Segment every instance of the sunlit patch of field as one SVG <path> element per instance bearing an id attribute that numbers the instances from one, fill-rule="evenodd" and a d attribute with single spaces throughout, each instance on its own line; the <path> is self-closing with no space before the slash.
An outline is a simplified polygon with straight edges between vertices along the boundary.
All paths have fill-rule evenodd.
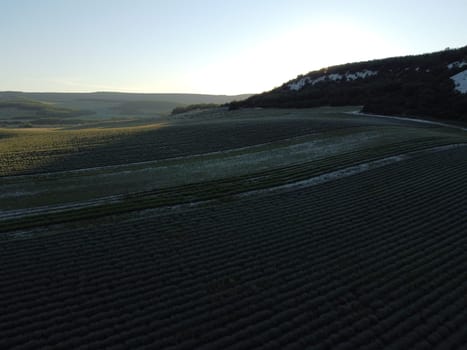
<path id="1" fill-rule="evenodd" d="M 26 129 L 16 128 L 0 129 L 0 176 L 11 175 L 33 172 L 42 169 L 47 168 L 47 165 L 52 164 L 72 155 L 90 151 L 104 145 L 111 144 L 117 140 L 137 135 L 139 133 L 154 131 L 167 126 L 167 123 L 161 122 L 151 124 L 128 127 L 104 128 L 89 128 L 69 130 L 61 128 L 30 128 Z"/>

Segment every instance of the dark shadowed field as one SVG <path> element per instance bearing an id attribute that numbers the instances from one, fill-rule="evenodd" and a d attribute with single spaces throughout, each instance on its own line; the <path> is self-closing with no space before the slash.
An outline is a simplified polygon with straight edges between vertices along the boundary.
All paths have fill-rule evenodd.
<path id="1" fill-rule="evenodd" d="M 0 348 L 5 349 L 396 349 L 464 349 L 467 342 L 467 278 L 467 162 L 466 131 L 409 121 L 345 114 L 353 108 L 322 108 L 305 110 L 240 110 L 231 112 L 221 109 L 163 118 L 156 123 L 99 128 L 69 127 L 25 130 L 0 128 Z"/>

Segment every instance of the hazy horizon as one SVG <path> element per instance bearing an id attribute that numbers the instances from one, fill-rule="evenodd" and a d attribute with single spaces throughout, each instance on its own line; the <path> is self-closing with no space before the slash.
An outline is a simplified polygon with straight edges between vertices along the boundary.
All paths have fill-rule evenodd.
<path id="1" fill-rule="evenodd" d="M 399 0 L 390 2 L 363 0 L 352 2 L 333 0 L 324 2 L 316 1 L 294 0 L 285 3 L 277 0 L 260 0 L 252 2 L 240 0 L 221 3 L 211 0 L 190 1 L 110 0 L 93 1 L 53 0 L 4 0 L 0 6 L 0 36 L 3 46 L 0 62 L 0 91 L 43 92 L 71 92 L 78 93 L 101 92 L 233 95 L 257 93 L 271 89 L 301 74 L 332 65 L 397 56 L 420 54 L 465 46 L 467 2 L 460 0 L 432 1 Z"/>
<path id="2" fill-rule="evenodd" d="M 215 93 L 211 94 L 207 93 L 201 93 L 193 92 L 195 93 L 187 92 L 149 92 L 142 92 L 134 91 L 136 92 L 120 91 L 66 91 L 37 91 L 15 90 L 0 90 L 0 93 L 14 93 L 37 94 L 124 94 L 147 95 L 195 95 L 218 96 L 233 96 L 252 95 L 253 93 L 227 94 L 223 94 Z"/>

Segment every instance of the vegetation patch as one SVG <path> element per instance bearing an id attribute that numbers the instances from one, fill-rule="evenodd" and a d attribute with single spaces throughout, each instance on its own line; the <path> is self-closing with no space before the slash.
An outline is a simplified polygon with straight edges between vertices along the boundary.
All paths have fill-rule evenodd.
<path id="1" fill-rule="evenodd" d="M 364 112 L 379 114 L 408 116 L 431 117 L 439 119 L 467 122 L 467 94 L 459 91 L 452 78 L 466 69 L 461 62 L 467 61 L 467 46 L 463 48 L 415 56 L 398 57 L 347 64 L 329 67 L 302 75 L 268 92 L 252 96 L 246 100 L 230 103 L 230 108 L 255 107 L 305 108 L 323 106 L 362 105 Z"/>
<path id="2" fill-rule="evenodd" d="M 216 104 L 192 104 L 194 105 L 183 106 L 174 108 L 171 113 L 173 115 L 184 113 L 192 111 L 197 111 L 209 109 L 217 108 L 220 106 Z"/>

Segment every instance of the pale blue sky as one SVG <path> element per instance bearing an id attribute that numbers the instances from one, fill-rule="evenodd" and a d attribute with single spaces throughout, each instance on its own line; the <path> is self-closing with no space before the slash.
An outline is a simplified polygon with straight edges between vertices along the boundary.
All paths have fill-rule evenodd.
<path id="1" fill-rule="evenodd" d="M 77 91 L 178 92 L 224 94 L 253 93 L 269 90 L 298 75 L 330 65 L 390 56 L 422 53 L 467 45 L 467 0 L 286 0 L 14 0 L 0 0 L 0 90 L 45 91 Z"/>

